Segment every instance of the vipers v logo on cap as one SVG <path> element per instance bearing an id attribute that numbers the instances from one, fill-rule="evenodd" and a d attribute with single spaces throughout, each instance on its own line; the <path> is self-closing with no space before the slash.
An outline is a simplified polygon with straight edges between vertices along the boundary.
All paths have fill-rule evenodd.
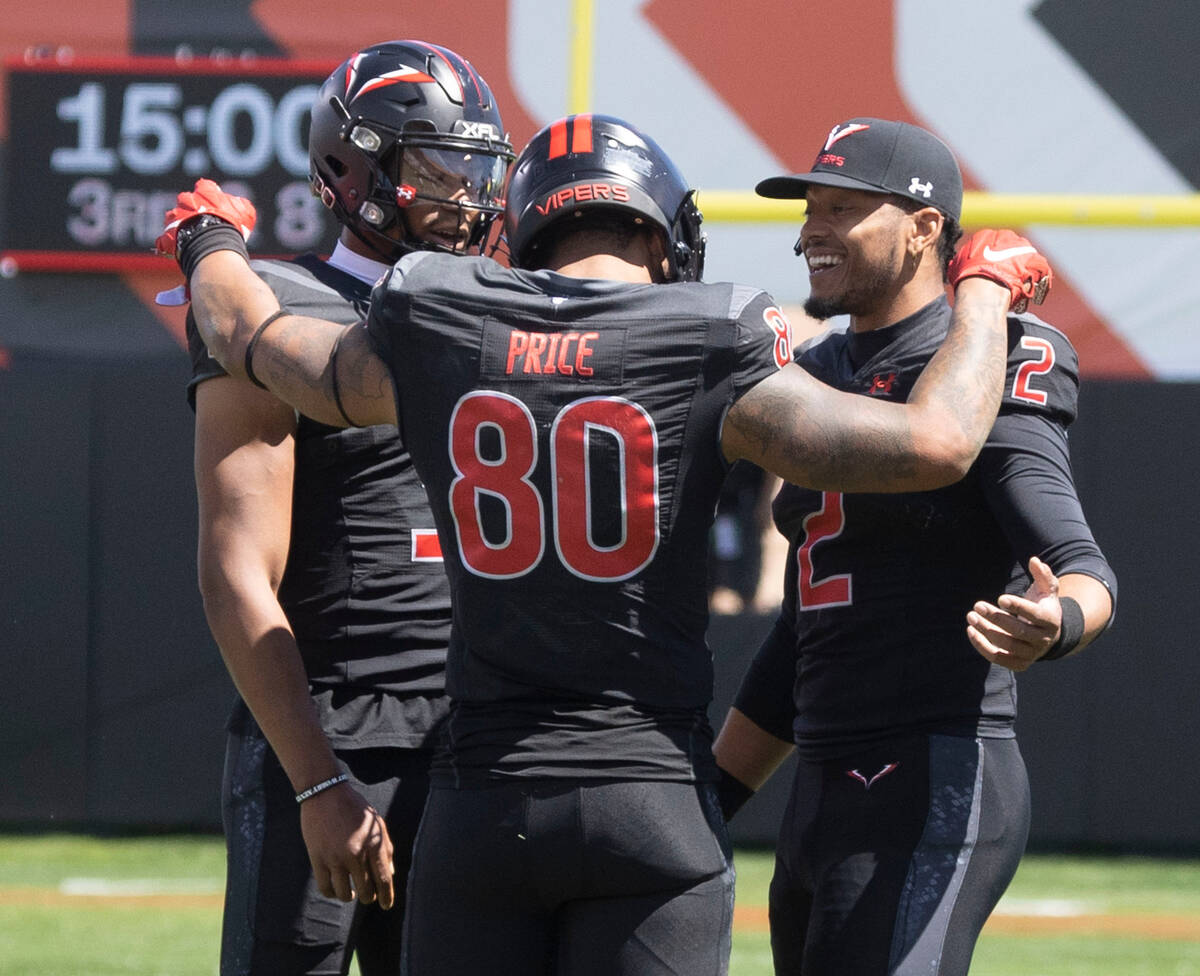
<path id="1" fill-rule="evenodd" d="M 824 151 L 828 151 L 835 143 L 844 138 L 857 132 L 866 130 L 870 128 L 869 124 L 853 123 L 849 123 L 843 127 L 836 125 L 831 129 L 824 147 Z"/>

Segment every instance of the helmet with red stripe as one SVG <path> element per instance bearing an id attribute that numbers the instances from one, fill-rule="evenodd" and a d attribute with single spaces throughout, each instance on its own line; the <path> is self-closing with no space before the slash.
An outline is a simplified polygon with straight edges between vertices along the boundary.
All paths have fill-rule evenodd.
<path id="1" fill-rule="evenodd" d="M 538 267 L 549 227 L 557 227 L 562 220 L 603 208 L 630 215 L 636 223 L 648 221 L 665 235 L 669 280 L 699 280 L 703 269 L 705 238 L 701 231 L 702 216 L 695 205 L 694 194 L 674 164 L 655 141 L 625 121 L 611 116 L 582 114 L 559 119 L 536 134 L 517 159 L 510 176 L 504 227 L 511 263 L 518 268 Z"/>
<path id="2" fill-rule="evenodd" d="M 310 180 L 314 191 L 340 222 L 388 263 L 414 248 L 459 252 L 482 247 L 491 223 L 503 210 L 503 181 L 513 154 L 490 88 L 469 62 L 446 48 L 408 39 L 377 44 L 353 55 L 324 82 L 314 102 L 309 136 Z"/>

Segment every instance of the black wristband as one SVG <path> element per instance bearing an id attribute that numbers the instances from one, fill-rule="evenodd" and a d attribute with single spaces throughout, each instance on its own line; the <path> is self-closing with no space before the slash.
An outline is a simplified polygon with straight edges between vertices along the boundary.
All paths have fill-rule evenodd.
<path id="1" fill-rule="evenodd" d="M 724 818 L 728 823 L 747 801 L 754 795 L 754 791 L 724 769 L 719 768 L 719 777 L 717 785 L 717 791 L 720 808 Z"/>
<path id="2" fill-rule="evenodd" d="M 1077 601 L 1068 596 L 1060 596 L 1061 616 L 1060 633 L 1058 639 L 1040 659 L 1046 661 L 1059 659 L 1071 653 L 1078 645 L 1085 631 L 1085 623 L 1083 611 Z"/>
<path id="3" fill-rule="evenodd" d="M 189 219 L 178 229 L 176 237 L 176 260 L 188 281 L 200 259 L 218 250 L 232 250 L 242 255 L 245 260 L 250 260 L 245 241 L 240 233 L 233 225 L 221 218 L 210 214 L 203 214 Z"/>

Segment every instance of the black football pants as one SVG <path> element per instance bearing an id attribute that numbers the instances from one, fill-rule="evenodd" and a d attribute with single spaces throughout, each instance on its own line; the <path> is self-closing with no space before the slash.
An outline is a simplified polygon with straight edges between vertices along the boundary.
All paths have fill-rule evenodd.
<path id="1" fill-rule="evenodd" d="M 432 789 L 417 838 L 410 874 L 404 976 L 723 976 L 728 968 L 733 901 L 733 874 L 727 836 L 712 786 L 683 783 L 622 781 L 586 785 L 545 780 L 475 789 Z"/>
<path id="2" fill-rule="evenodd" d="M 346 976 L 353 953 L 363 976 L 394 976 L 399 970 L 404 909 L 404 881 L 412 844 L 427 792 L 431 751 L 388 748 L 337 751 L 350 776 L 352 785 L 384 816 L 394 848 L 396 905 L 386 913 L 375 904 L 345 903 L 318 892 L 300 828 L 299 810 L 290 782 L 253 720 L 246 720 L 246 728 L 228 737 L 223 792 L 223 813 L 227 851 L 227 873 L 220 967 L 221 976 Z"/>
<path id="3" fill-rule="evenodd" d="M 1030 801 L 1025 768 L 1015 739 L 979 739 L 942 736 L 903 738 L 838 761 L 800 762 L 781 830 L 770 894 L 771 941 L 777 976 L 966 976 L 979 931 L 1012 878 L 1025 847 L 1029 827 Z"/>

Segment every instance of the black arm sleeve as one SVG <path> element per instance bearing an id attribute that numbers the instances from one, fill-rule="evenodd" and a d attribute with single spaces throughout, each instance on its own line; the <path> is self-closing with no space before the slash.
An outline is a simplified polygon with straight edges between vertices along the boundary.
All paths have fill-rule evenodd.
<path id="1" fill-rule="evenodd" d="M 1072 475 L 1066 429 L 1045 415 L 1022 412 L 1001 413 L 980 456 L 980 482 L 993 512 L 1008 537 L 1016 558 L 1023 567 L 1031 556 L 1038 555 L 1059 576 L 1072 572 L 1092 576 L 1108 588 L 1115 608 L 1117 589 L 1116 577 L 1095 540 L 1082 509 Z"/>
<path id="2" fill-rule="evenodd" d="M 780 615 L 749 666 L 734 701 L 735 707 L 767 732 L 784 741 L 793 741 L 793 727 L 795 715 L 794 690 L 797 671 L 797 639 L 793 624 L 796 611 L 797 572 L 794 548 L 790 545 L 784 581 L 784 597 Z"/>

